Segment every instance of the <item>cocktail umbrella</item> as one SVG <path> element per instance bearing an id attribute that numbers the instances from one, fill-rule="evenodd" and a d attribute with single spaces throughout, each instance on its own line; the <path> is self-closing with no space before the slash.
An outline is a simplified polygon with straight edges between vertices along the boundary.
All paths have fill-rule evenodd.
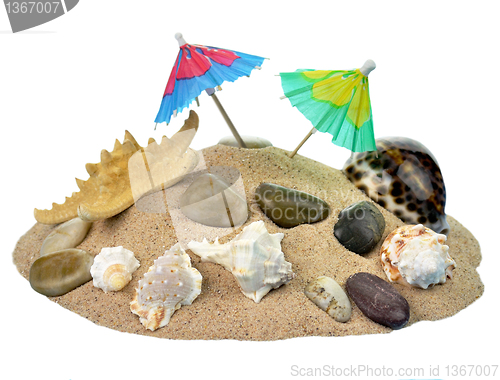
<path id="1" fill-rule="evenodd" d="M 215 94 L 215 88 L 220 89 L 220 85 L 225 81 L 233 82 L 240 77 L 249 75 L 254 68 L 259 69 L 265 58 L 235 51 L 200 45 L 187 44 L 181 33 L 176 33 L 175 38 L 179 41 L 180 50 L 166 86 L 161 105 L 155 121 L 157 123 L 165 122 L 168 124 L 171 118 L 188 106 L 205 90 L 212 97 L 236 139 L 241 147 L 246 147 L 241 138 Z"/>
<path id="2" fill-rule="evenodd" d="M 372 60 L 367 60 L 361 68 L 346 71 L 310 70 L 299 70 L 289 73 L 280 73 L 284 94 L 283 98 L 288 98 L 293 106 L 297 107 L 304 116 L 311 121 L 314 127 L 290 155 L 292 158 L 309 137 L 317 131 L 330 133 L 333 137 L 332 142 L 339 146 L 345 147 L 353 152 L 374 151 L 376 150 L 369 93 L 368 75 L 376 66 Z"/>

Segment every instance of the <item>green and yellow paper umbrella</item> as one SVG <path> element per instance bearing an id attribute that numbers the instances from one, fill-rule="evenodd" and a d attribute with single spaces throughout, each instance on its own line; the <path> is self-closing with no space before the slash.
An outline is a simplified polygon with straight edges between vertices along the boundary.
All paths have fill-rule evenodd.
<path id="1" fill-rule="evenodd" d="M 375 151 L 376 147 L 373 129 L 372 113 L 369 94 L 368 75 L 376 66 L 373 60 L 369 60 L 359 69 L 343 71 L 321 70 L 299 70 L 289 73 L 280 73 L 282 85 L 285 95 L 281 98 L 288 98 L 293 106 L 297 108 L 305 117 L 311 121 L 314 127 L 289 157 L 293 157 L 309 137 L 317 131 L 330 133 L 333 137 L 332 142 L 337 145 L 344 147 L 354 152 Z"/>

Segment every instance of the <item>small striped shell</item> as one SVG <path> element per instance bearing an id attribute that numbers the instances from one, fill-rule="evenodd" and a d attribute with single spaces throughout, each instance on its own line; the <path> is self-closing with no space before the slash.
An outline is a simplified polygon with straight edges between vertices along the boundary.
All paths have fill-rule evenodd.
<path id="1" fill-rule="evenodd" d="M 344 165 L 343 172 L 352 183 L 380 205 L 393 213 L 407 224 L 422 224 L 436 232 L 447 235 L 449 230 L 445 212 L 446 192 L 442 174 L 436 160 L 430 151 L 422 144 L 412 139 L 400 137 L 385 137 L 376 140 L 377 152 L 369 152 L 355 153 Z"/>
<path id="2" fill-rule="evenodd" d="M 154 264 L 139 282 L 135 298 L 130 304 L 130 308 L 132 312 L 140 317 L 140 322 L 148 329 L 152 331 L 167 325 L 173 313 L 183 305 L 190 305 L 201 292 L 202 277 L 198 270 L 192 267 L 190 259 L 186 252 L 182 248 L 178 242 L 171 249 L 166 251 L 164 255 L 155 260 Z"/>
<path id="3" fill-rule="evenodd" d="M 450 256 L 448 252 L 449 247 L 444 244 L 446 241 L 446 236 L 442 234 L 438 234 L 420 224 L 418 225 L 406 225 L 399 228 L 388 235 L 381 247 L 380 256 L 383 268 L 387 276 L 390 281 L 425 289 L 436 284 L 441 284 L 446 282 L 447 278 L 452 279 L 452 271 L 455 267 L 455 262 Z"/>
<path id="4" fill-rule="evenodd" d="M 114 291 L 118 291 L 122 289 L 131 281 L 133 272 L 138 269 L 140 265 L 139 261 L 134 257 L 134 253 L 120 246 L 119 247 L 103 248 L 99 254 L 95 258 L 90 271 L 93 279 L 94 286 L 100 288 L 105 292 Z"/>

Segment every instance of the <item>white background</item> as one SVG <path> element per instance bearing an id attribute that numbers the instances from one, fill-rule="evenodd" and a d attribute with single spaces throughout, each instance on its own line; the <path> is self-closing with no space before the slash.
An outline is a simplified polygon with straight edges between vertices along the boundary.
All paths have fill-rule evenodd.
<path id="1" fill-rule="evenodd" d="M 1 346 L 8 351 L 0 356 L 2 372 L 19 379 L 191 378 L 215 374 L 221 379 L 294 378 L 292 369 L 332 365 L 343 368 L 360 364 L 375 367 L 409 368 L 441 365 L 440 376 L 432 376 L 426 371 L 424 378 L 446 378 L 445 365 L 500 365 L 496 348 L 500 336 L 498 326 L 499 299 L 498 204 L 498 108 L 499 100 L 498 49 L 498 12 L 495 1 L 462 2 L 340 1 L 95 1 L 83 0 L 65 16 L 25 32 L 12 35 L 6 13 L 0 8 L 0 118 L 2 149 L 1 265 L 2 269 Z M 154 121 L 178 48 L 174 34 L 181 31 L 188 42 L 217 46 L 267 57 L 262 70 L 225 86 L 219 97 L 240 133 L 265 137 L 281 148 L 292 150 L 312 126 L 287 100 L 278 100 L 282 93 L 278 73 L 302 68 L 325 69 L 349 69 L 361 66 L 368 57 L 376 61 L 378 67 L 370 75 L 370 89 L 376 137 L 398 135 L 418 139 L 432 151 L 440 163 L 448 191 L 447 211 L 473 233 L 481 245 L 483 257 L 479 271 L 486 288 L 483 297 L 455 316 L 438 322 L 422 322 L 391 334 L 340 338 L 304 338 L 273 342 L 204 341 L 170 341 L 122 333 L 96 325 L 35 293 L 13 265 L 11 254 L 19 237 L 35 223 L 33 208 L 47 208 L 77 190 L 74 177 L 86 179 L 85 162 L 98 162 L 101 148 L 112 149 L 115 137 L 121 140 L 127 128 L 143 146 L 149 137 L 171 136 L 183 124 L 187 111 L 154 132 Z M 212 145 L 229 132 L 211 99 L 201 95 L 200 128 L 192 146 L 197 149 Z M 350 153 L 332 144 L 329 135 L 317 133 L 302 147 L 300 154 L 340 169 Z M 395 374 L 392 378 L 414 378 Z"/>

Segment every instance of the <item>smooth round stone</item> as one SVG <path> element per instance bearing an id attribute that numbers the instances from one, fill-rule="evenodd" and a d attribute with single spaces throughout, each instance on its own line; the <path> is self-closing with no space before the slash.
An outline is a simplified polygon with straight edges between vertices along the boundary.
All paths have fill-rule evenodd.
<path id="1" fill-rule="evenodd" d="M 43 256 L 49 253 L 58 251 L 70 248 L 74 248 L 82 242 L 86 236 L 92 224 L 92 222 L 85 221 L 77 217 L 66 222 L 60 225 L 45 238 L 40 251 L 40 256 Z"/>
<path id="2" fill-rule="evenodd" d="M 346 294 L 339 284 L 332 278 L 325 276 L 321 276 L 309 283 L 305 289 L 304 293 L 309 299 L 321 309 L 328 313 L 334 319 L 339 322 L 346 322 L 350 319 L 351 313 L 351 304 Z"/>
<path id="3" fill-rule="evenodd" d="M 269 146 L 273 146 L 271 142 L 264 138 L 255 136 L 247 136 L 243 135 L 241 137 L 243 141 L 248 149 L 259 149 L 264 148 Z M 225 136 L 217 143 L 219 144 L 234 147 L 240 147 L 233 135 L 229 136 Z"/>
<path id="4" fill-rule="evenodd" d="M 410 317 L 410 308 L 408 303 L 405 298 L 401 296 L 391 284 L 374 275 L 369 273 L 361 272 L 353 275 L 348 278 L 346 282 L 346 288 L 350 297 L 363 313 L 367 317 L 375 322 L 395 330 L 404 327 L 407 323 Z"/>
<path id="5" fill-rule="evenodd" d="M 382 214 L 372 202 L 362 201 L 349 206 L 340 212 L 338 221 L 334 227 L 334 234 L 340 243 L 350 251 L 360 254 L 364 254 L 372 250 L 381 239 L 385 229 L 385 220 Z"/>
<path id="6" fill-rule="evenodd" d="M 180 198 L 180 207 L 183 214 L 194 221 L 208 226 L 217 227 L 233 227 L 242 225 L 248 219 L 248 210 L 245 198 L 235 191 L 234 186 L 232 186 L 222 178 L 214 174 L 206 173 L 197 177 Z"/>
<path id="7" fill-rule="evenodd" d="M 77 249 L 67 249 L 61 251 L 50 253 L 36 260 L 31 267 L 30 271 L 29 280 L 32 287 L 35 291 L 47 296 L 60 296 L 91 280 L 92 278 L 90 270 L 94 260 L 94 256 L 86 251 Z"/>
<path id="8" fill-rule="evenodd" d="M 293 189 L 269 183 L 263 183 L 255 189 L 255 198 L 258 204 L 265 214 L 275 223 L 280 227 L 289 228 L 305 223 L 312 223 L 320 221 L 328 217 L 330 209 L 327 203 L 321 199 L 310 194 Z"/>

